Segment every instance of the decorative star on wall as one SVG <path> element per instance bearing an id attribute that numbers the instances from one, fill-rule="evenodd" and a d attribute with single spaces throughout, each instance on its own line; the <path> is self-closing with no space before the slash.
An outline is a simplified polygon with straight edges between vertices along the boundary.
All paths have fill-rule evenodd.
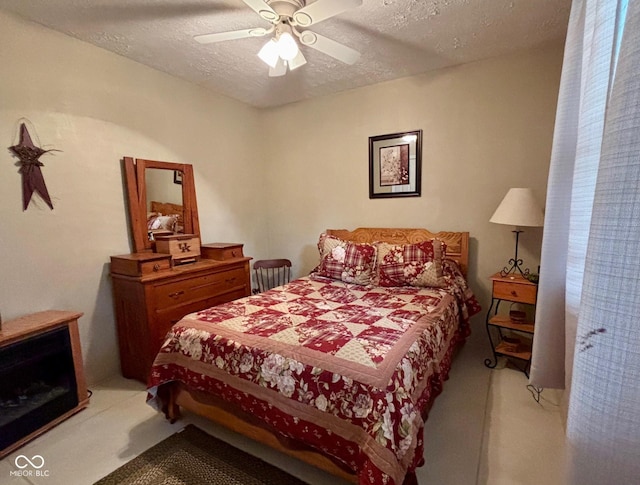
<path id="1" fill-rule="evenodd" d="M 23 210 L 26 210 L 32 197 L 34 192 L 38 192 L 47 205 L 53 210 L 53 206 L 44 179 L 41 168 L 44 164 L 38 160 L 44 154 L 48 152 L 58 150 L 44 150 L 34 145 L 26 126 L 23 122 L 20 127 L 20 140 L 19 144 L 8 148 L 20 159 L 17 165 L 21 166 L 19 171 L 22 175 L 23 199 Z"/>

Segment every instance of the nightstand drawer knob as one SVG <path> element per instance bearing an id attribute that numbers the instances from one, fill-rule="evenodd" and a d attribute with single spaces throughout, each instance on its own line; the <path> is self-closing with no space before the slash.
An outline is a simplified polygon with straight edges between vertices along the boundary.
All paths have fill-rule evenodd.
<path id="1" fill-rule="evenodd" d="M 175 299 L 179 297 L 179 296 L 184 294 L 185 293 L 184 290 L 182 290 L 169 294 L 168 296 Z"/>

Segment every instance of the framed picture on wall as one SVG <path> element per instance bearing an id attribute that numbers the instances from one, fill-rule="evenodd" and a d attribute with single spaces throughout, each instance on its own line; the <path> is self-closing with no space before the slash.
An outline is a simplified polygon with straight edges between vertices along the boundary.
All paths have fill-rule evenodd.
<path id="1" fill-rule="evenodd" d="M 421 156 L 422 130 L 369 137 L 369 198 L 375 198 L 421 196 Z"/>

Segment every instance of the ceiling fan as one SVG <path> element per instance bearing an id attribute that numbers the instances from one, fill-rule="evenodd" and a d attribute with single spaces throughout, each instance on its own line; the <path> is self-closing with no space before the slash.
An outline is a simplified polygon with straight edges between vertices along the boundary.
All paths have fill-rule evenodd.
<path id="1" fill-rule="evenodd" d="M 291 71 L 307 63 L 294 37 L 303 45 L 313 48 L 347 64 L 354 64 L 360 56 L 360 53 L 347 46 L 309 30 L 301 30 L 352 8 L 362 5 L 362 0 L 318 0 L 306 6 L 306 0 L 243 0 L 243 2 L 256 12 L 265 20 L 273 24 L 267 29 L 261 27 L 217 33 L 213 33 L 194 36 L 194 40 L 202 44 L 206 44 L 251 37 L 261 37 L 274 33 L 273 37 L 263 46 L 257 55 L 270 67 L 269 76 L 274 77 L 285 75 L 288 67 Z"/>

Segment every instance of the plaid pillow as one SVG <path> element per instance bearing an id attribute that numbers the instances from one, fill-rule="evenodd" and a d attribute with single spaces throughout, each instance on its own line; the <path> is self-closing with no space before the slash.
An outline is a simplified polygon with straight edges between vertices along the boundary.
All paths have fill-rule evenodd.
<path id="1" fill-rule="evenodd" d="M 413 244 L 395 245 L 380 242 L 376 243 L 378 251 L 378 261 L 376 277 L 376 283 L 380 286 L 386 287 L 403 286 L 428 287 L 445 287 L 446 283 L 443 273 L 443 262 L 446 250 L 446 244 L 440 240 L 434 239 Z"/>
<path id="2" fill-rule="evenodd" d="M 349 242 L 323 233 L 319 240 L 318 247 L 321 259 L 320 263 L 316 271 L 318 275 L 340 280 L 349 283 L 364 285 L 371 284 L 374 274 L 376 258 L 376 247 L 370 244 Z"/>

